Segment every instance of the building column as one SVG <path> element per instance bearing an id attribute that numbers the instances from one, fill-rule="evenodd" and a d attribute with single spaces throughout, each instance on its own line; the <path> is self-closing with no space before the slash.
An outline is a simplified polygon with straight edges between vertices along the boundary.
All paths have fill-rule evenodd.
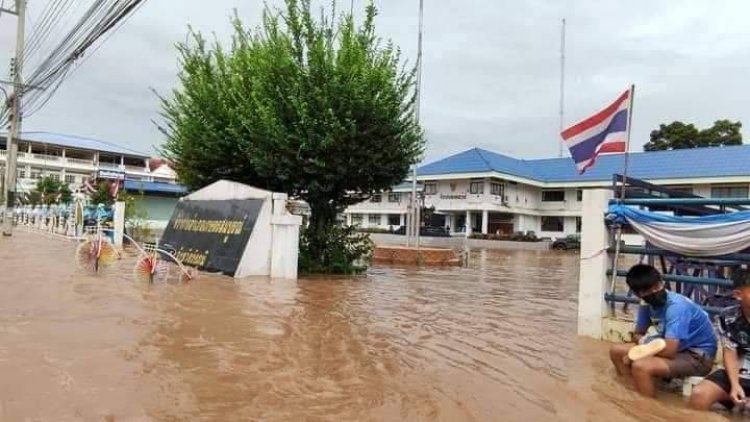
<path id="1" fill-rule="evenodd" d="M 467 210 L 466 213 L 465 234 L 468 238 L 471 234 L 472 228 L 472 224 L 471 217 L 472 215 L 470 210 Z"/>
<path id="2" fill-rule="evenodd" d="M 347 226 L 351 226 L 352 224 L 352 215 L 351 213 L 347 213 L 346 216 L 346 224 Z"/>
<path id="3" fill-rule="evenodd" d="M 483 210 L 482 213 L 482 222 L 481 226 L 482 234 L 486 235 L 487 233 L 488 235 L 488 217 L 489 211 L 487 210 Z"/>

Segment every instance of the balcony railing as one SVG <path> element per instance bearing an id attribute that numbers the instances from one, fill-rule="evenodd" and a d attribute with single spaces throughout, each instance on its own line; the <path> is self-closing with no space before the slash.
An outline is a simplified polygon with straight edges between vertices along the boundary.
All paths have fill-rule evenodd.
<path id="1" fill-rule="evenodd" d="M 66 158 L 66 161 L 71 164 L 84 165 L 93 167 L 94 165 L 94 161 L 90 159 L 70 158 Z"/>
<path id="2" fill-rule="evenodd" d="M 100 162 L 98 165 L 98 167 L 102 168 L 113 169 L 121 169 L 120 165 L 118 164 L 104 162 Z"/>
<path id="3" fill-rule="evenodd" d="M 126 171 L 144 172 L 144 173 L 148 172 L 148 170 L 145 166 L 125 165 L 124 167 Z"/>
<path id="4" fill-rule="evenodd" d="M 58 161 L 62 159 L 62 157 L 53 155 L 43 154 L 32 154 L 32 158 L 37 159 L 35 160 L 50 161 Z"/>

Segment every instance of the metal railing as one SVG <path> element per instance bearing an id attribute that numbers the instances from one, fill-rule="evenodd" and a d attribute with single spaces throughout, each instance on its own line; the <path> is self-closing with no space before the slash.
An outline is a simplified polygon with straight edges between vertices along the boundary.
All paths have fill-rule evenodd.
<path id="1" fill-rule="evenodd" d="M 710 313 L 717 313 L 725 306 L 732 303 L 731 290 L 732 283 L 730 278 L 733 271 L 743 265 L 750 264 L 750 250 L 725 255 L 694 257 L 656 247 L 646 242 L 644 246 L 631 246 L 611 247 L 608 252 L 638 256 L 640 262 L 649 264 L 659 269 L 669 289 L 692 299 Z M 634 185 L 640 187 L 635 195 L 626 190 L 625 200 L 612 199 L 610 203 L 644 207 L 652 211 L 672 212 L 676 215 L 706 215 L 744 210 L 744 206 L 750 205 L 750 198 L 706 198 L 693 195 L 677 194 L 681 197 L 672 197 L 673 191 L 655 186 L 639 180 L 628 178 L 628 187 Z M 605 300 L 614 306 L 615 303 L 633 304 L 640 302 L 630 291 L 618 292 L 616 283 L 613 283 L 614 288 L 605 295 Z M 613 270 L 614 258 L 607 273 L 610 277 L 616 270 L 616 277 L 625 277 L 627 270 L 619 268 Z M 610 225 L 610 245 L 615 244 L 615 237 L 616 226 Z M 620 187 L 616 185 L 615 192 Z"/>

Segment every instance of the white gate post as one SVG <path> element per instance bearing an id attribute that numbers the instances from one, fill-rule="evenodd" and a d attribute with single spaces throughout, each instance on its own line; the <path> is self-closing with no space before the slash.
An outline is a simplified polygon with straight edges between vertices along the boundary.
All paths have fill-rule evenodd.
<path id="1" fill-rule="evenodd" d="M 608 202 L 612 197 L 612 191 L 604 189 L 587 189 L 583 191 L 582 205 L 582 223 L 579 283 L 578 310 L 578 335 L 601 339 L 603 332 L 603 320 L 608 311 L 604 296 L 609 287 L 607 272 L 609 261 L 608 254 L 605 250 L 608 246 L 609 239 L 608 230 L 604 221 L 606 211 L 608 207 Z"/>

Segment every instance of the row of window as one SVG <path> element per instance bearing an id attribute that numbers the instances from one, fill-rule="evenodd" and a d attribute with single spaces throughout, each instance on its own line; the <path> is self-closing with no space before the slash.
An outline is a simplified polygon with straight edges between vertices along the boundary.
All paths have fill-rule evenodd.
<path id="1" fill-rule="evenodd" d="M 392 193 L 388 193 L 387 198 L 388 202 L 395 203 L 396 203 L 400 202 L 401 198 L 401 194 L 400 193 L 396 193 L 390 192 Z M 370 201 L 374 203 L 378 203 L 382 202 L 382 194 L 373 194 L 373 195 L 370 200 Z"/>
<path id="2" fill-rule="evenodd" d="M 750 197 L 750 188 L 747 186 L 730 186 L 726 187 L 711 187 L 711 198 L 746 198 Z M 565 202 L 565 190 L 542 190 L 542 202 Z M 469 194 L 484 194 L 485 181 L 470 182 L 469 189 Z M 503 197 L 505 184 L 497 182 L 490 182 L 490 194 Z M 433 195 L 437 194 L 437 183 L 426 183 L 424 189 L 425 195 Z M 388 202 L 396 203 L 401 201 L 400 193 L 388 193 Z M 688 187 L 670 188 L 680 192 L 692 194 L 694 189 Z M 382 194 L 376 194 L 371 198 L 371 202 L 382 202 Z M 582 190 L 576 190 L 576 201 L 582 201 Z M 38 178 L 38 172 L 36 177 L 34 172 L 32 172 L 32 178 Z M 19 174 L 24 174 L 22 169 Z"/>
<path id="3" fill-rule="evenodd" d="M 33 180 L 38 180 L 44 177 L 49 177 L 56 181 L 60 181 L 61 174 L 57 173 L 50 173 L 44 174 L 40 171 L 31 170 L 29 178 Z M 72 184 L 82 180 L 85 176 L 78 177 L 72 174 L 66 174 L 64 179 L 66 184 Z M 20 180 L 26 178 L 26 172 L 23 168 L 17 171 L 17 176 Z"/>
<path id="4" fill-rule="evenodd" d="M 546 232 L 564 232 L 564 217 L 556 216 L 542 216 L 541 219 L 541 231 Z M 582 222 L 581 217 L 575 217 L 576 225 L 576 232 L 580 234 L 581 230 Z"/>
<path id="5" fill-rule="evenodd" d="M 398 214 L 389 214 L 387 217 L 387 224 L 391 226 L 400 226 L 401 220 L 401 216 Z M 368 214 L 368 225 L 380 225 L 382 220 L 380 214 Z M 351 225 L 362 225 L 364 218 L 364 214 L 351 214 Z"/>

